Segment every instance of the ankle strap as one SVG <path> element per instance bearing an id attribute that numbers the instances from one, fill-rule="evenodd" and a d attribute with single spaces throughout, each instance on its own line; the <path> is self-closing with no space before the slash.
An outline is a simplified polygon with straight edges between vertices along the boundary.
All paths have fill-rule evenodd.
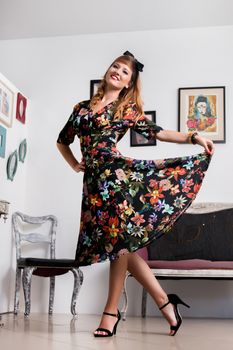
<path id="1" fill-rule="evenodd" d="M 167 306 L 170 302 L 169 300 L 168 302 L 159 308 L 159 310 L 161 310 Z"/>
<path id="2" fill-rule="evenodd" d="M 119 315 L 106 312 L 103 312 L 104 315 L 108 315 L 114 317 L 119 317 L 117 316 Z"/>

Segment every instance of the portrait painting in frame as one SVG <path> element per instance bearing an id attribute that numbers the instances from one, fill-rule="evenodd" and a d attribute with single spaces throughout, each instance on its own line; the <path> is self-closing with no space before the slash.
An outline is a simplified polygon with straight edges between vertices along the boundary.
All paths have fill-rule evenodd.
<path id="1" fill-rule="evenodd" d="M 225 132 L 226 128 L 225 123 L 225 89 L 224 85 L 219 87 L 193 87 L 181 88 L 179 89 L 178 104 L 178 130 L 184 132 L 197 132 L 203 136 L 209 138 L 215 143 L 225 143 Z"/>

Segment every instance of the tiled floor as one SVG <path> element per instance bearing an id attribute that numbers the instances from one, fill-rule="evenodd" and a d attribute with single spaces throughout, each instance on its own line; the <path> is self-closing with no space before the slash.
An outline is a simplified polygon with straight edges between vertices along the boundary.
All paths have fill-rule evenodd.
<path id="1" fill-rule="evenodd" d="M 25 319 L 22 313 L 16 317 L 12 315 L 4 315 L 0 323 L 4 322 L 4 326 L 0 328 L 0 350 L 11 350 L 15 349 L 20 350 L 71 350 L 75 349 L 86 350 L 123 350 L 127 349 L 134 350 L 213 350 L 233 350 L 233 320 L 213 319 L 185 319 L 179 331 L 175 337 L 168 336 L 168 325 L 163 318 L 149 318 L 143 319 L 139 317 L 128 317 L 126 321 L 121 321 L 119 325 L 117 335 L 111 338 L 93 338 L 92 331 L 97 325 L 99 320 L 99 316 L 87 315 L 80 315 L 78 319 L 72 319 L 71 315 L 55 314 L 50 318 L 45 314 L 31 314 L 29 318 Z"/>

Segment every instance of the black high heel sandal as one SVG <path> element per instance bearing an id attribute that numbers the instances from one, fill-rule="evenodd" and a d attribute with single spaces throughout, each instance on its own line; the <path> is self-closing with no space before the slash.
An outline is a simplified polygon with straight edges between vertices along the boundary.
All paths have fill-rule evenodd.
<path id="1" fill-rule="evenodd" d="M 103 312 L 104 315 L 108 315 L 114 317 L 118 318 L 117 319 L 117 320 L 113 328 L 112 333 L 110 330 L 103 328 L 98 328 L 94 331 L 96 332 L 99 331 L 107 333 L 108 334 L 98 334 L 94 333 L 94 337 L 110 337 L 116 334 L 117 327 L 119 322 L 121 318 L 121 315 L 119 309 L 117 313 L 118 314 L 107 313 L 109 312 Z"/>
<path id="2" fill-rule="evenodd" d="M 170 330 L 175 332 L 174 333 L 170 335 L 174 336 L 175 335 L 180 327 L 182 322 L 182 318 L 179 312 L 178 305 L 179 304 L 181 304 L 187 307 L 188 308 L 190 308 L 191 307 L 184 302 L 175 294 L 168 294 L 168 302 L 158 309 L 161 310 L 167 306 L 170 302 L 174 307 L 174 311 L 177 322 L 177 325 L 175 326 L 170 326 Z"/>

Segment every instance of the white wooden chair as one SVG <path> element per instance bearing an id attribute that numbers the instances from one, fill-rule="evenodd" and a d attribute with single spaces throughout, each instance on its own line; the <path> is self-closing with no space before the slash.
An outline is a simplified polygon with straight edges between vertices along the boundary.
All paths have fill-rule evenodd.
<path id="1" fill-rule="evenodd" d="M 50 278 L 49 307 L 49 314 L 52 314 L 53 310 L 55 283 L 55 276 L 64 274 L 70 271 L 74 274 L 74 285 L 71 303 L 71 313 L 76 316 L 76 302 L 79 291 L 83 281 L 83 272 L 79 269 L 76 261 L 71 259 L 55 259 L 55 248 L 56 236 L 57 220 L 55 216 L 51 215 L 36 217 L 29 216 L 19 212 L 15 212 L 12 216 L 12 230 L 15 238 L 16 252 L 16 276 L 15 285 L 14 308 L 14 313 L 18 315 L 19 309 L 19 298 L 21 283 L 21 276 L 23 286 L 25 301 L 25 311 L 24 313 L 27 317 L 30 313 L 31 303 L 30 299 L 31 281 L 33 275 Z M 31 243 L 42 246 L 46 246 L 48 253 L 48 258 L 41 258 L 33 257 Z M 48 232 L 38 233 L 38 227 L 45 229 L 46 228 Z M 26 255 L 28 256 L 22 256 L 23 248 L 31 252 Z"/>

